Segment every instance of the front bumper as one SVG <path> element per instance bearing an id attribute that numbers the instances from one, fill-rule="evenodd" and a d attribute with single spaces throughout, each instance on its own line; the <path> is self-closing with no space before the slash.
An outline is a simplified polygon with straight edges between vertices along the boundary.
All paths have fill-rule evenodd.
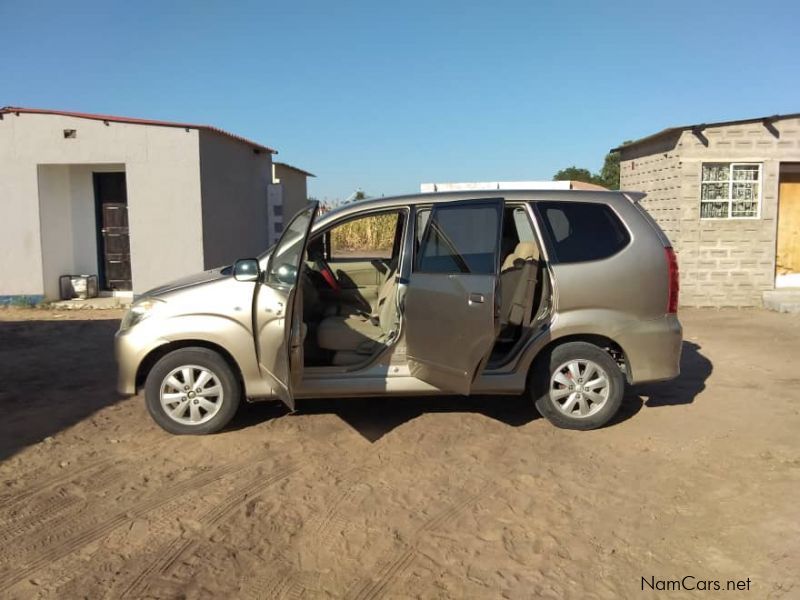
<path id="1" fill-rule="evenodd" d="M 144 334 L 143 328 L 138 326 L 125 330 L 116 332 L 114 342 L 114 352 L 118 370 L 117 383 L 117 392 L 123 395 L 132 395 L 137 393 L 136 385 L 137 373 L 143 360 L 152 350 L 167 342 L 160 339 L 154 340 L 152 335 Z"/>
<path id="2" fill-rule="evenodd" d="M 680 362 L 683 338 L 681 325 L 676 315 L 666 315 L 662 318 L 638 323 L 618 336 L 618 341 L 624 350 L 628 364 L 628 382 L 635 384 L 673 379 L 680 374 Z"/>

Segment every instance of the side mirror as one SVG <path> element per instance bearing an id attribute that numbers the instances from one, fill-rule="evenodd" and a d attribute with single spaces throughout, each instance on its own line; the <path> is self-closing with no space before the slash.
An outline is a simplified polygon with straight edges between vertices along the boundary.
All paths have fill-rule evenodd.
<path id="1" fill-rule="evenodd" d="M 234 277 L 237 281 L 250 282 L 256 281 L 259 279 L 260 273 L 259 263 L 257 259 L 239 259 L 234 263 L 233 272 Z"/>

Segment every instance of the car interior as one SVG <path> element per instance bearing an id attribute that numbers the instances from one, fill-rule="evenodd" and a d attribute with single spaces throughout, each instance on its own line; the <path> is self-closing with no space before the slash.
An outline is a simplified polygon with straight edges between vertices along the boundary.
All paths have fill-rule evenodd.
<path id="1" fill-rule="evenodd" d="M 303 319 L 308 330 L 304 344 L 305 366 L 351 366 L 370 361 L 395 339 L 399 329 L 399 316 L 396 299 L 398 265 L 406 212 L 399 209 L 358 217 L 319 234 L 309 240 L 305 266 L 302 277 L 303 295 Z"/>
<path id="2" fill-rule="evenodd" d="M 401 319 L 397 300 L 400 251 L 408 212 L 398 209 L 360 216 L 322 232 L 309 239 L 304 267 L 301 275 L 303 320 L 306 330 L 303 348 L 305 366 L 359 368 L 367 365 L 398 338 Z M 527 211 L 520 205 L 506 205 L 501 246 L 499 286 L 499 333 L 487 369 L 500 366 L 515 354 L 525 341 L 541 313 L 542 298 L 548 298 L 547 278 L 541 276 L 542 268 L 539 249 Z M 424 206 L 416 211 L 415 253 L 419 248 L 431 209 Z"/>
<path id="3" fill-rule="evenodd" d="M 505 205 L 499 279 L 500 305 L 500 330 L 487 366 L 489 369 L 498 367 L 515 355 L 541 320 L 548 313 L 549 283 L 529 215 L 522 205 Z"/>

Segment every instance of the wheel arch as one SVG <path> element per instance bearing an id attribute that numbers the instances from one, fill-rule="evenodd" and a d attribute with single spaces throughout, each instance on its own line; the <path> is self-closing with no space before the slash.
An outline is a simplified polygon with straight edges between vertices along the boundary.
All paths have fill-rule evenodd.
<path id="1" fill-rule="evenodd" d="M 233 373 L 238 380 L 242 390 L 244 391 L 244 378 L 240 367 L 230 352 L 223 347 L 207 340 L 191 339 L 172 341 L 158 346 L 150 351 L 142 360 L 137 369 L 135 383 L 137 391 L 143 387 L 146 379 L 150 371 L 157 362 L 163 357 L 173 351 L 186 348 L 203 348 L 216 352 L 230 366 Z"/>
<path id="2" fill-rule="evenodd" d="M 568 343 L 575 342 L 584 342 L 594 345 L 608 353 L 615 362 L 619 365 L 621 370 L 627 381 L 630 381 L 630 368 L 626 353 L 621 345 L 611 338 L 600 334 L 570 334 L 550 340 L 547 344 L 540 349 L 529 367 L 529 378 L 541 360 L 545 360 L 555 348 Z"/>

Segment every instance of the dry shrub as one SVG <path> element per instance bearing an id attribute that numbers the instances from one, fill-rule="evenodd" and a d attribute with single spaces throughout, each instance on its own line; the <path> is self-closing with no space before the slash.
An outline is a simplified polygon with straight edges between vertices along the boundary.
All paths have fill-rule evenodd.
<path id="1" fill-rule="evenodd" d="M 335 249 L 348 251 L 369 250 L 392 250 L 398 215 L 394 213 L 366 217 L 345 223 L 331 231 L 331 246 Z"/>

